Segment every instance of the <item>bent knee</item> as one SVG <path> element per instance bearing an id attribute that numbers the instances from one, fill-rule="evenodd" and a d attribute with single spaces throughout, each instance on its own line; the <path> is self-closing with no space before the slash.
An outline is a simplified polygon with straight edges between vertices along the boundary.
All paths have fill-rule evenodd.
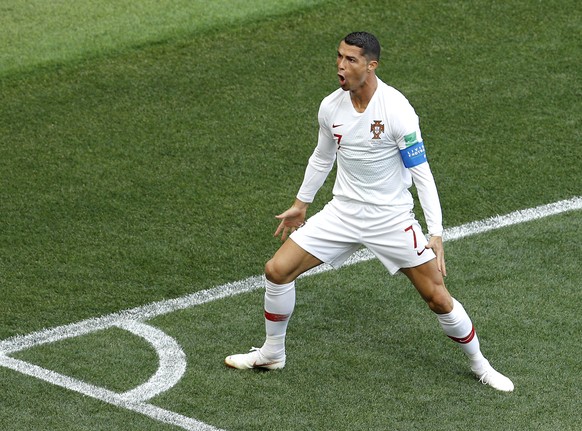
<path id="1" fill-rule="evenodd" d="M 265 275 L 268 280 L 273 283 L 278 284 L 284 284 L 293 280 L 290 275 L 283 265 L 275 258 L 271 258 L 265 265 Z"/>
<path id="2" fill-rule="evenodd" d="M 450 313 L 453 308 L 453 301 L 451 296 L 446 289 L 438 289 L 434 294 L 427 298 L 425 300 L 430 309 L 434 312 L 438 314 L 443 314 Z"/>

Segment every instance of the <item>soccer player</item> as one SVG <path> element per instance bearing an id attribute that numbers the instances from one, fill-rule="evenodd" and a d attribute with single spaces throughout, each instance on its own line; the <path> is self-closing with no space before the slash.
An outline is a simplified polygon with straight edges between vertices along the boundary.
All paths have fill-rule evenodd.
<path id="1" fill-rule="evenodd" d="M 302 273 L 324 262 L 337 268 L 362 245 L 368 248 L 393 275 L 400 272 L 407 276 L 437 318 L 445 334 L 457 343 L 468 357 L 472 371 L 481 382 L 501 391 L 511 392 L 514 388 L 512 381 L 494 369 L 483 355 L 472 321 L 460 303 L 450 295 L 443 281 L 446 271 L 442 238 L 442 214 L 436 185 L 428 163 L 417 116 L 409 102 L 400 92 L 381 81 L 376 74 L 380 56 L 380 44 L 374 35 L 364 32 L 348 34 L 340 43 L 337 52 L 337 74 L 340 88 L 322 100 L 318 114 L 319 132 L 317 145 L 307 164 L 303 182 L 292 206 L 276 218 L 280 220 L 275 236 L 281 235 L 282 245 L 265 266 L 265 284 L 264 309 L 266 339 L 261 348 L 253 348 L 249 353 L 227 356 L 225 364 L 236 369 L 262 368 L 271 370 L 284 368 L 286 359 L 285 340 L 287 326 L 295 306 L 295 280 Z M 337 159 L 337 170 L 332 199 L 322 210 L 306 221 L 307 208 L 324 182 Z M 429 240 L 425 236 L 413 213 L 413 199 L 409 189 L 414 181 L 428 228 Z"/>

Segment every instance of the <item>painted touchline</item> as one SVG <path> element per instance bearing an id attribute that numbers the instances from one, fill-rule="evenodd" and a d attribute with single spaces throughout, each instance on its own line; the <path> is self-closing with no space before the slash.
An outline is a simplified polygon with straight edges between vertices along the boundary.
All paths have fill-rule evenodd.
<path id="1" fill-rule="evenodd" d="M 188 417 L 143 402 L 172 387 L 182 377 L 186 367 L 184 352 L 176 341 L 159 330 L 142 322 L 155 317 L 216 300 L 263 288 L 263 276 L 254 276 L 240 281 L 229 283 L 210 289 L 197 292 L 183 297 L 162 301 L 96 318 L 13 337 L 0 341 L 0 365 L 54 384 L 145 415 L 158 421 L 175 425 L 190 431 L 221 431 L 220 429 Z M 7 355 L 36 346 L 82 335 L 111 327 L 118 327 L 129 331 L 147 340 L 156 350 L 160 359 L 160 365 L 157 372 L 145 383 L 130 391 L 119 394 L 8 356 Z M 444 230 L 443 241 L 449 241 L 574 210 L 582 210 L 582 196 L 532 208 L 513 212 L 503 216 L 498 216 Z M 343 266 L 350 265 L 375 258 L 370 252 L 364 249 L 355 253 Z M 322 265 L 302 275 L 306 276 L 327 271 L 333 268 L 326 265 Z"/>
<path id="2" fill-rule="evenodd" d="M 196 292 L 182 297 L 161 301 L 95 318 L 92 318 L 75 323 L 42 330 L 25 335 L 19 335 L 0 341 L 0 354 L 8 354 L 33 347 L 37 345 L 48 343 L 89 333 L 110 327 L 119 322 L 130 320 L 144 321 L 162 315 L 220 299 L 255 290 L 263 287 L 263 275 L 246 278 L 242 280 L 228 283 L 209 289 Z M 477 222 L 473 222 L 456 227 L 445 229 L 443 236 L 443 241 L 451 241 L 505 227 L 526 222 L 569 211 L 582 209 L 582 196 L 528 209 L 516 211 L 506 215 L 493 217 Z M 354 254 L 346 261 L 345 266 L 354 264 L 375 258 L 368 250 L 362 249 Z M 302 275 L 307 276 L 331 270 L 330 266 L 322 265 Z"/>

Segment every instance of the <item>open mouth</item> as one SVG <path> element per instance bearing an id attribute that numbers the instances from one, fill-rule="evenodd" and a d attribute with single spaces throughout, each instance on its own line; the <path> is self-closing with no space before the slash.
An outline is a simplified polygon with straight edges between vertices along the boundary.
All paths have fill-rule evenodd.
<path id="1" fill-rule="evenodd" d="M 346 78 L 341 74 L 336 75 L 338 76 L 340 86 L 343 86 L 346 82 Z"/>

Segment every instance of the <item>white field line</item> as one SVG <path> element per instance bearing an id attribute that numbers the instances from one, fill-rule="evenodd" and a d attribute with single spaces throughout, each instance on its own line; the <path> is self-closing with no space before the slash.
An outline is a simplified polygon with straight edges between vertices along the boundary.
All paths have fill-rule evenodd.
<path id="1" fill-rule="evenodd" d="M 204 423 L 144 402 L 146 400 L 172 387 L 182 376 L 186 368 L 185 355 L 177 342 L 159 330 L 142 322 L 155 317 L 235 295 L 256 290 L 263 287 L 263 276 L 255 276 L 239 281 L 230 283 L 175 299 L 162 301 L 96 318 L 13 337 L 0 341 L 0 365 L 123 408 L 143 414 L 161 422 L 172 424 L 191 431 L 222 431 Z M 83 382 L 8 356 L 13 353 L 40 345 L 78 336 L 109 328 L 116 326 L 125 329 L 147 340 L 157 350 L 160 360 L 160 365 L 156 374 L 145 383 L 130 391 L 120 394 Z M 504 227 L 522 223 L 565 212 L 582 209 L 582 196 L 571 199 L 490 218 L 445 230 L 443 240 L 449 241 L 458 239 Z M 372 259 L 373 255 L 366 250 L 359 250 L 344 265 L 350 265 Z M 331 267 L 323 265 L 303 275 L 305 276 L 328 271 Z"/>
<path id="2" fill-rule="evenodd" d="M 92 318 L 75 323 L 42 330 L 25 335 L 19 335 L 0 341 L 0 354 L 8 354 L 43 344 L 74 337 L 115 326 L 119 322 L 134 320 L 144 321 L 152 318 L 195 306 L 247 292 L 253 291 L 263 287 L 263 275 L 246 278 L 242 280 L 228 283 L 209 289 L 197 292 L 178 298 L 160 301 L 96 318 Z M 570 211 L 582 209 L 582 196 L 524 210 L 520 210 L 501 216 L 495 216 L 478 222 L 474 222 L 451 228 L 445 229 L 443 236 L 444 241 L 451 241 L 501 228 L 526 222 Z M 374 258 L 371 253 L 364 249 L 355 253 L 344 265 L 351 265 Z M 331 270 L 330 266 L 322 265 L 302 275 L 307 276 Z"/>
<path id="3" fill-rule="evenodd" d="M 204 423 L 177 413 L 165 410 L 156 406 L 139 401 L 128 399 L 123 394 L 119 394 L 109 390 L 89 384 L 84 382 L 55 372 L 24 361 L 9 357 L 4 355 L 0 355 L 0 365 L 22 373 L 70 390 L 77 392 L 95 399 L 145 415 L 160 422 L 175 425 L 189 431 L 223 431 Z"/>
<path id="4" fill-rule="evenodd" d="M 125 400 L 138 402 L 147 400 L 173 387 L 181 378 L 187 369 L 186 356 L 178 343 L 171 337 L 162 331 L 149 325 L 135 320 L 116 323 L 117 326 L 145 339 L 153 346 L 159 356 L 159 364 L 157 372 L 145 383 L 121 395 Z"/>

